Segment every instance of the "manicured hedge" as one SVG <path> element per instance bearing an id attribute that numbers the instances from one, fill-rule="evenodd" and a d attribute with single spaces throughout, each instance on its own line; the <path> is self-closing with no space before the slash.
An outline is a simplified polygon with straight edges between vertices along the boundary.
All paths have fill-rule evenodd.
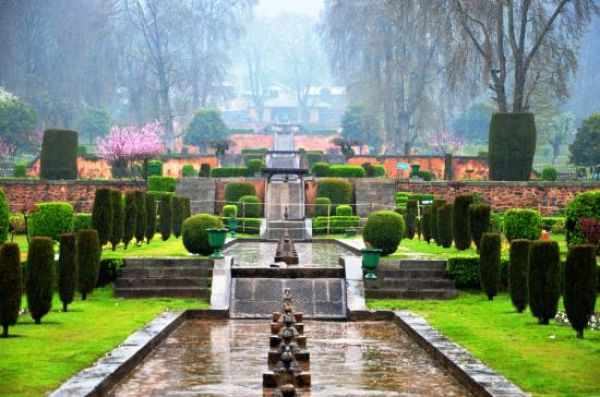
<path id="1" fill-rule="evenodd" d="M 78 256 L 77 260 L 79 267 L 79 290 L 82 295 L 82 300 L 86 300 L 88 294 L 92 292 L 96 285 L 99 273 L 99 266 L 101 251 L 97 232 L 91 228 L 86 230 L 82 230 L 77 233 L 77 250 Z"/>
<path id="2" fill-rule="evenodd" d="M 136 243 L 139 244 L 143 243 L 145 237 L 146 229 L 147 218 L 146 211 L 146 195 L 144 191 L 139 190 L 135 190 L 134 192 L 136 211 L 136 217 L 134 235 L 136 239 Z"/>
<path id="3" fill-rule="evenodd" d="M 587 243 L 581 229 L 580 218 L 594 219 L 600 223 L 600 190 L 592 190 L 577 195 L 567 206 L 565 227 L 567 231 L 566 237 L 569 244 L 579 245 Z M 600 249 L 600 242 L 596 249 Z"/>
<path id="4" fill-rule="evenodd" d="M 514 239 L 521 239 L 536 240 L 540 237 L 541 231 L 541 217 L 537 211 L 529 209 L 510 209 L 505 212 L 503 220 L 504 226 L 504 233 L 507 239 L 511 241 Z"/>
<path id="5" fill-rule="evenodd" d="M 415 199 L 409 199 L 406 206 L 407 210 L 406 217 L 406 224 L 405 237 L 412 240 L 418 231 L 417 229 L 418 225 L 417 226 L 418 221 L 417 217 L 418 207 L 418 201 Z"/>
<path id="6" fill-rule="evenodd" d="M 453 208 L 453 218 L 452 222 L 454 242 L 455 246 L 458 250 L 465 250 L 471 247 L 472 237 L 469 222 L 469 207 L 473 201 L 473 195 L 469 194 L 460 194 L 455 197 Z"/>
<path id="7" fill-rule="evenodd" d="M 254 175 L 261 172 L 263 168 L 267 167 L 266 166 L 265 162 L 261 159 L 251 159 L 250 161 L 249 159 L 247 166 L 249 174 Z"/>
<path id="8" fill-rule="evenodd" d="M 205 177 L 207 178 L 211 176 L 211 169 L 210 165 L 206 163 L 202 163 L 200 167 L 199 176 L 201 177 Z"/>
<path id="9" fill-rule="evenodd" d="M 556 181 L 558 174 L 556 168 L 552 167 L 544 167 L 546 168 L 542 169 L 541 175 L 541 179 L 547 181 Z"/>
<path id="10" fill-rule="evenodd" d="M 178 239 L 182 232 L 182 225 L 185 219 L 185 202 L 187 198 L 182 196 L 177 196 L 177 195 L 172 198 L 172 215 L 173 231 L 173 235 Z"/>
<path id="11" fill-rule="evenodd" d="M 432 239 L 434 239 L 437 245 L 441 245 L 438 233 L 438 210 L 442 205 L 446 204 L 446 201 L 441 199 L 435 199 L 433 201 L 431 213 L 430 226 Z"/>
<path id="12" fill-rule="evenodd" d="M 181 170 L 182 177 L 194 177 L 197 175 L 196 170 L 192 164 L 184 164 Z"/>
<path id="13" fill-rule="evenodd" d="M 344 233 L 348 229 L 357 229 L 360 225 L 360 218 L 357 216 L 333 216 L 329 217 L 323 216 L 325 217 L 318 217 L 313 219 L 313 231 L 315 234 Z"/>
<path id="14" fill-rule="evenodd" d="M 366 176 L 364 168 L 360 166 L 348 165 L 332 165 L 329 169 L 328 176 L 332 177 L 349 178 L 362 178 Z"/>
<path id="15" fill-rule="evenodd" d="M 7 201 L 4 192 L 2 188 L 0 188 L 0 244 L 4 243 L 8 239 L 9 225 L 10 227 L 9 218 L 9 210 Z"/>
<path id="16" fill-rule="evenodd" d="M 111 197 L 113 209 L 112 229 L 111 234 L 110 240 L 112 247 L 113 252 L 123 237 L 125 216 L 123 198 L 120 189 L 111 189 Z"/>
<path id="17" fill-rule="evenodd" d="M 23 291 L 23 270 L 21 265 L 19 245 L 15 243 L 10 242 L 0 245 L 0 324 L 3 328 L 3 332 L 2 337 L 8 337 L 8 327 L 16 324 L 19 316 Z"/>
<path id="18" fill-rule="evenodd" d="M 317 197 L 326 197 L 330 199 L 331 203 L 335 206 L 342 204 L 351 204 L 352 200 L 352 186 L 349 180 L 337 178 L 325 178 L 317 182 Z"/>
<path id="19" fill-rule="evenodd" d="M 321 162 L 323 162 L 324 155 L 322 151 L 307 151 L 305 155 L 309 166 L 310 167 L 315 164 Z"/>
<path id="20" fill-rule="evenodd" d="M 92 223 L 92 214 L 90 213 L 78 213 L 74 215 L 73 222 L 73 232 L 76 232 L 83 229 L 88 229 L 93 228 Z"/>
<path id="21" fill-rule="evenodd" d="M 313 213 L 315 217 L 333 215 L 335 212 L 335 208 L 331 204 L 331 200 L 326 197 L 317 197 L 313 208 Z"/>
<path id="22" fill-rule="evenodd" d="M 406 207 L 406 205 L 409 199 L 410 193 L 404 192 L 396 192 L 395 195 L 395 202 L 397 207 Z"/>
<path id="23" fill-rule="evenodd" d="M 77 179 L 77 160 L 78 134 L 76 131 L 62 130 L 46 130 L 44 132 L 40 160 L 40 179 L 57 180 L 61 179 L 70 180 Z"/>
<path id="24" fill-rule="evenodd" d="M 254 184 L 250 182 L 230 182 L 225 185 L 224 192 L 224 197 L 227 204 L 235 204 L 237 205 L 241 197 L 251 195 L 256 195 L 256 190 Z"/>
<path id="25" fill-rule="evenodd" d="M 429 244 L 432 237 L 431 234 L 431 225 L 432 207 L 431 205 L 427 205 L 422 207 L 422 218 L 420 224 L 421 231 L 423 235 L 424 240 Z"/>
<path id="26" fill-rule="evenodd" d="M 209 255 L 213 251 L 209 245 L 208 240 L 208 235 L 205 229 L 212 228 L 220 228 L 224 227 L 221 219 L 213 215 L 205 214 L 199 214 L 186 219 L 183 224 L 182 233 L 182 239 L 185 247 L 191 254 Z"/>
<path id="27" fill-rule="evenodd" d="M 163 162 L 159 160 L 150 160 L 149 162 L 148 160 L 147 172 L 148 170 L 147 175 L 150 176 L 163 176 Z"/>
<path id="28" fill-rule="evenodd" d="M 124 244 L 124 248 L 127 249 L 128 244 L 130 243 L 134 236 L 137 222 L 138 213 L 135 195 L 135 191 L 128 191 L 125 195 L 124 222 L 124 227 L 123 231 L 122 240 Z"/>
<path id="29" fill-rule="evenodd" d="M 160 200 L 159 207 L 159 228 L 161 233 L 161 237 L 163 241 L 168 240 L 172 232 L 173 226 L 173 195 L 163 195 Z"/>
<path id="30" fill-rule="evenodd" d="M 484 233 L 481 240 L 480 259 L 480 283 L 483 291 L 489 299 L 487 300 L 492 300 L 500 288 L 500 284 L 501 270 L 500 266 L 501 244 L 501 236 L 497 233 Z"/>
<path id="31" fill-rule="evenodd" d="M 471 234 L 473 240 L 478 250 L 480 249 L 480 243 L 483 233 L 490 231 L 491 206 L 484 204 L 471 204 L 468 209 L 468 217 Z"/>
<path id="32" fill-rule="evenodd" d="M 52 240 L 47 237 L 33 237 L 28 248 L 26 284 L 26 288 L 27 305 L 30 313 L 36 324 L 40 324 L 41 318 L 49 312 L 52 306 L 52 301 L 55 283 L 55 268 L 53 244 Z"/>
<path id="33" fill-rule="evenodd" d="M 490 180 L 519 181 L 527 181 L 530 177 L 536 145 L 536 130 L 533 113 L 494 113 L 491 118 L 489 140 L 489 151 L 488 155 Z"/>
<path id="34" fill-rule="evenodd" d="M 58 291 L 60 299 L 63 304 L 63 311 L 66 312 L 69 304 L 73 302 L 78 285 L 79 277 L 78 273 L 79 269 L 78 261 L 77 240 L 77 235 L 73 233 L 64 233 L 60 239 L 60 252 L 57 270 L 58 274 Z"/>
<path id="35" fill-rule="evenodd" d="M 528 279 L 529 293 L 529 301 L 530 309 L 533 315 L 538 318 L 540 324 L 548 324 L 550 319 L 554 318 L 557 312 L 560 295 L 560 260 L 559 247 L 557 241 L 532 241 L 529 251 L 529 275 Z"/>
<path id="36" fill-rule="evenodd" d="M 254 218 L 258 218 L 262 216 L 262 206 L 258 197 L 254 195 L 243 195 L 239 200 L 238 208 L 238 212 L 241 217 Z"/>
<path id="37" fill-rule="evenodd" d="M 144 193 L 145 195 L 144 201 L 145 205 L 146 222 L 145 226 L 145 237 L 148 245 L 156 233 L 156 227 L 157 213 L 156 202 L 153 195 L 148 193 Z"/>
<path id="38" fill-rule="evenodd" d="M 329 176 L 330 165 L 327 163 L 321 162 L 317 162 L 311 165 L 311 172 L 314 176 L 319 177 L 325 177 Z"/>
<path id="39" fill-rule="evenodd" d="M 241 177 L 253 176 L 252 175 L 247 167 L 223 167 L 221 168 L 214 168 L 210 170 L 210 177 L 215 178 Z"/>
<path id="40" fill-rule="evenodd" d="M 258 235 L 260 232 L 260 228 L 262 220 L 261 218 L 237 218 L 238 222 L 238 227 L 237 232 L 240 233 Z M 222 220 L 226 226 L 229 219 L 228 217 L 223 217 Z"/>
<path id="41" fill-rule="evenodd" d="M 38 236 L 45 236 L 57 241 L 59 240 L 61 234 L 65 233 L 72 232 L 73 228 L 73 207 L 68 203 L 53 202 L 51 203 L 42 203 L 36 204 L 36 210 L 28 217 L 28 229 L 29 235 L 33 237 Z"/>
<path id="42" fill-rule="evenodd" d="M 236 218 L 237 216 L 238 209 L 236 205 L 225 205 L 223 208 L 223 217 L 226 218 Z"/>
<path id="43" fill-rule="evenodd" d="M 147 191 L 152 191 L 175 192 L 177 182 L 176 178 L 171 177 L 159 176 L 149 176 L 147 182 Z"/>
<path id="44" fill-rule="evenodd" d="M 520 239 L 516 239 L 511 242 L 510 249 L 510 256 L 508 278 L 509 289 L 511 300 L 513 305 L 519 313 L 523 312 L 527 306 L 528 302 L 528 287 L 529 257 L 530 240 Z"/>
<path id="45" fill-rule="evenodd" d="M 92 215 L 92 228 L 97 230 L 101 246 L 102 246 L 108 243 L 110 239 L 112 231 L 112 220 L 113 216 L 112 197 L 111 188 L 98 188 L 95 193 Z"/>
<path id="46" fill-rule="evenodd" d="M 386 256 L 396 251 L 404 234 L 405 226 L 402 216 L 392 211 L 375 211 L 370 214 L 363 231 L 363 239 L 366 245 L 375 248 L 379 248 L 383 250 L 382 255 Z"/>
<path id="47" fill-rule="evenodd" d="M 452 230 L 452 218 L 453 206 L 450 204 L 443 204 L 437 211 L 437 226 L 438 244 L 445 248 L 451 248 L 453 239 Z"/>
<path id="48" fill-rule="evenodd" d="M 24 164 L 15 164 L 13 170 L 13 177 L 18 178 L 26 178 L 27 176 L 27 166 Z"/>
<path id="49" fill-rule="evenodd" d="M 352 216 L 353 214 L 352 207 L 348 205 L 339 205 L 336 209 L 335 215 L 338 216 Z"/>
<path id="50" fill-rule="evenodd" d="M 449 257 L 447 263 L 447 268 L 448 276 L 455 280 L 456 287 L 460 289 L 480 289 L 480 282 L 479 257 L 475 256 L 465 256 L 463 257 Z"/>
<path id="51" fill-rule="evenodd" d="M 564 294 L 564 304 L 567 316 L 571 325 L 577 332 L 577 338 L 583 338 L 583 331 L 587 327 L 590 316 L 594 313 L 597 291 L 597 270 L 595 252 L 596 247 L 591 245 L 581 245 L 577 246 L 573 246 L 569 251 L 567 258 L 564 274 L 565 293 Z"/>

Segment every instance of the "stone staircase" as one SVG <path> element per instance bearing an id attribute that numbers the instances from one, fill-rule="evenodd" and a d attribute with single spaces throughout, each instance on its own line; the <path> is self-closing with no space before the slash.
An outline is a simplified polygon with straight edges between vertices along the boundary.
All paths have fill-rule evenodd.
<path id="1" fill-rule="evenodd" d="M 287 230 L 288 237 L 294 240 L 303 240 L 311 238 L 306 231 L 306 222 L 303 220 L 288 221 L 280 220 L 267 220 L 265 235 L 260 237 L 271 240 L 278 240 L 282 238 Z"/>
<path id="2" fill-rule="evenodd" d="M 454 280 L 448 278 L 446 271 L 446 261 L 420 260 L 412 260 L 390 261 L 382 260 L 375 272 L 379 280 L 365 281 L 366 297 L 370 299 L 429 299 L 433 300 L 452 299 L 458 296 Z"/>
<path id="3" fill-rule="evenodd" d="M 121 270 L 121 274 L 115 283 L 115 296 L 123 298 L 141 298 L 158 297 L 204 299 L 210 299 L 210 289 L 212 277 L 212 261 L 207 259 L 183 258 L 163 258 L 159 259 L 147 258 L 129 258 L 124 261 L 125 265 Z"/>

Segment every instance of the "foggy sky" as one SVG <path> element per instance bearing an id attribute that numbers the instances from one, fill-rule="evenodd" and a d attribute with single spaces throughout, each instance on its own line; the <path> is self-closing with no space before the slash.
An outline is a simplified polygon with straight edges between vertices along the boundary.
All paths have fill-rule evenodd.
<path id="1" fill-rule="evenodd" d="M 324 6 L 324 0 L 259 0 L 258 4 L 255 8 L 255 15 L 263 17 L 272 17 L 282 13 L 291 13 L 304 14 L 318 18 L 319 15 Z"/>

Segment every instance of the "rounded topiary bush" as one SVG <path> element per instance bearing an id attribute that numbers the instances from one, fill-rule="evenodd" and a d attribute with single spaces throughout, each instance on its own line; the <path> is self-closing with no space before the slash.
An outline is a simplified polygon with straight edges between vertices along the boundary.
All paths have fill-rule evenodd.
<path id="1" fill-rule="evenodd" d="M 340 204 L 351 204 L 352 200 L 352 185 L 348 180 L 339 178 L 325 178 L 317 182 L 317 197 L 326 197 L 330 199 L 332 205 L 336 206 Z"/>
<path id="2" fill-rule="evenodd" d="M 314 208 L 314 217 L 329 216 L 333 216 L 334 210 L 331 204 L 331 200 L 326 197 L 317 197 L 315 201 Z"/>
<path id="3" fill-rule="evenodd" d="M 96 286 L 99 274 L 100 255 L 101 253 L 97 231 L 91 229 L 82 230 L 77 233 L 77 258 L 79 269 L 79 290 L 82 295 L 82 300 L 86 300 L 88 294 L 92 292 Z"/>
<path id="4" fill-rule="evenodd" d="M 363 167 L 354 165 L 332 165 L 329 169 L 328 175 L 332 177 L 353 178 L 362 178 L 366 176 L 365 170 Z"/>
<path id="5" fill-rule="evenodd" d="M 15 164 L 13 170 L 13 177 L 16 178 L 26 178 L 27 176 L 27 165 L 23 164 Z"/>
<path id="6" fill-rule="evenodd" d="M 199 176 L 202 177 L 206 177 L 206 178 L 210 177 L 211 173 L 211 169 L 210 165 L 206 163 L 202 163 L 200 167 Z"/>
<path id="7" fill-rule="evenodd" d="M 322 162 L 318 162 L 311 165 L 311 172 L 314 176 L 319 177 L 327 177 L 329 174 L 330 165 L 327 163 Z"/>
<path id="8" fill-rule="evenodd" d="M 480 283 L 483 291 L 490 301 L 496 295 L 500 286 L 500 269 L 501 241 L 500 233 L 484 233 L 481 240 L 480 263 Z"/>
<path id="9" fill-rule="evenodd" d="M 111 199 L 113 211 L 112 212 L 113 217 L 112 220 L 112 225 L 110 241 L 112 246 L 113 252 L 123 237 L 124 225 L 124 209 L 122 195 L 120 189 L 111 189 Z"/>
<path id="10" fill-rule="evenodd" d="M 175 192 L 177 182 L 176 178 L 163 176 L 150 176 L 147 180 L 147 191 L 152 191 Z"/>
<path id="11" fill-rule="evenodd" d="M 529 289 L 529 303 L 532 314 L 537 317 L 540 323 L 546 325 L 556 315 L 560 296 L 560 256 L 558 243 L 555 241 L 532 241 L 530 246 L 528 263 L 529 267 L 528 283 Z"/>
<path id="12" fill-rule="evenodd" d="M 566 233 L 566 238 L 569 244 L 579 245 L 588 243 L 582 231 L 580 221 L 582 218 L 593 219 L 600 222 L 600 190 L 594 190 L 578 194 L 567 206 L 565 223 Z M 599 246 L 595 247 L 598 251 Z"/>
<path id="13" fill-rule="evenodd" d="M 95 197 L 93 205 L 92 218 L 92 228 L 97 230 L 101 245 L 105 245 L 109 242 L 112 231 L 113 209 L 111 188 L 98 188 L 95 193 Z"/>
<path id="14" fill-rule="evenodd" d="M 335 215 L 336 216 L 352 216 L 353 214 L 352 207 L 348 205 L 340 205 L 336 208 Z"/>
<path id="15" fill-rule="evenodd" d="M 594 313 L 597 293 L 597 268 L 595 254 L 595 247 L 591 245 L 580 245 L 571 247 L 567 256 L 564 275 L 564 305 L 567 316 L 572 327 L 576 330 L 578 338 L 583 338 L 584 329 L 587 327 L 590 316 Z"/>
<path id="16" fill-rule="evenodd" d="M 196 170 L 192 164 L 186 164 L 182 166 L 181 173 L 182 177 L 186 178 L 189 177 L 195 177 L 196 175 Z"/>
<path id="17" fill-rule="evenodd" d="M 456 196 L 453 207 L 453 219 L 452 223 L 453 227 L 453 235 L 455 247 L 459 250 L 465 250 L 471 247 L 472 237 L 469 222 L 469 207 L 473 201 L 473 195 L 469 194 L 460 194 Z"/>
<path id="18" fill-rule="evenodd" d="M 136 210 L 136 216 L 134 236 L 135 236 L 137 244 L 143 243 L 145 236 L 147 219 L 146 210 L 146 195 L 144 191 L 139 190 L 135 190 L 134 195 Z"/>
<path id="19" fill-rule="evenodd" d="M 261 217 L 262 213 L 262 206 L 258 197 L 253 195 L 249 195 L 243 196 L 239 199 L 238 212 L 242 218 L 256 218 Z"/>
<path id="20" fill-rule="evenodd" d="M 216 216 L 208 214 L 199 214 L 186 219 L 183 224 L 182 233 L 183 244 L 188 251 L 193 254 L 208 255 L 212 253 L 212 249 L 209 245 L 208 240 L 208 234 L 205 229 L 214 228 L 220 228 L 224 227 L 222 221 Z"/>
<path id="21" fill-rule="evenodd" d="M 468 217 L 472 240 L 473 240 L 478 250 L 480 249 L 480 243 L 483 233 L 488 232 L 490 228 L 491 206 L 484 204 L 471 204 L 468 209 Z"/>
<path id="22" fill-rule="evenodd" d="M 144 198 L 145 208 L 146 220 L 145 237 L 148 245 L 156 233 L 156 225 L 157 213 L 156 202 L 153 195 L 149 193 L 145 193 L 145 200 Z"/>
<path id="23" fill-rule="evenodd" d="M 150 176 L 162 176 L 163 174 L 163 162 L 159 160 L 150 160 L 149 162 L 148 160 L 147 171 L 147 175 Z"/>
<path id="24" fill-rule="evenodd" d="M 421 229 L 423 236 L 424 240 L 429 244 L 432 237 L 431 232 L 431 225 L 432 207 L 431 205 L 427 205 L 422 207 Z"/>
<path id="25" fill-rule="evenodd" d="M 435 240 L 437 245 L 441 245 L 439 238 L 438 231 L 438 209 L 446 203 L 446 201 L 441 199 L 434 199 L 432 205 L 431 215 L 430 222 L 431 237 Z"/>
<path id="26" fill-rule="evenodd" d="M 78 285 L 78 270 L 77 236 L 73 233 L 67 233 L 60 236 L 60 249 L 58 265 L 57 269 L 58 273 L 58 290 L 60 299 L 63 304 L 63 311 L 66 312 L 68 305 L 73 301 Z"/>
<path id="27" fill-rule="evenodd" d="M 407 211 L 406 214 L 406 229 L 405 236 L 409 239 L 413 239 L 415 234 L 417 231 L 417 222 L 418 200 L 414 199 L 409 199 L 406 206 Z"/>
<path id="28" fill-rule="evenodd" d="M 125 250 L 134 236 L 138 217 L 137 213 L 138 211 L 136 203 L 135 192 L 133 191 L 128 191 L 125 195 L 124 222 L 124 226 L 122 238 L 124 245 Z"/>
<path id="29" fill-rule="evenodd" d="M 241 198 L 241 197 L 251 195 L 256 195 L 256 190 L 254 184 L 247 182 L 230 182 L 225 185 L 224 195 L 225 201 L 229 204 L 237 204 Z"/>
<path id="30" fill-rule="evenodd" d="M 446 203 L 439 207 L 437 211 L 437 230 L 438 244 L 445 248 L 450 248 L 452 245 L 453 236 L 452 235 L 452 218 L 453 206 Z"/>
<path id="31" fill-rule="evenodd" d="M 249 171 L 253 175 L 261 172 L 263 168 L 267 167 L 262 159 L 252 159 L 248 161 L 247 167 Z"/>
<path id="32" fill-rule="evenodd" d="M 529 180 L 534 158 L 536 143 L 536 129 L 533 113 L 496 113 L 492 115 L 490 125 L 488 158 L 489 164 L 489 180 L 520 181 L 525 181 Z"/>
<path id="33" fill-rule="evenodd" d="M 8 327 L 16 324 L 21 306 L 21 302 L 23 290 L 23 273 L 20 261 L 20 251 L 17 243 L 5 243 L 0 246 L 0 323 L 3 329 L 2 337 L 8 337 Z"/>
<path id="34" fill-rule="evenodd" d="M 541 175 L 541 179 L 545 181 L 556 181 L 558 176 L 558 174 L 556 168 L 552 167 L 544 167 L 546 168 L 542 169 Z"/>
<path id="35" fill-rule="evenodd" d="M 76 131 L 62 130 L 51 130 L 44 131 L 40 159 L 40 179 L 57 180 L 61 179 L 70 180 L 77 179 L 77 164 L 78 134 Z"/>
<path id="36" fill-rule="evenodd" d="M 366 245 L 375 248 L 379 248 L 383 250 L 382 255 L 388 255 L 394 253 L 397 249 L 400 242 L 404 234 L 405 225 L 402 216 L 393 211 L 375 211 L 369 215 L 363 231 L 363 239 Z"/>
<path id="37" fill-rule="evenodd" d="M 520 239 L 512 240 L 510 247 L 510 254 L 508 276 L 509 291 L 512 303 L 516 310 L 520 313 L 524 311 L 528 303 L 528 288 L 529 256 L 530 240 Z"/>
<path id="38" fill-rule="evenodd" d="M 53 242 L 49 237 L 35 237 L 31 239 L 29 247 L 27 261 L 26 293 L 28 308 L 32 317 L 36 324 L 40 324 L 41 318 L 49 312 L 52 306 L 52 300 L 55 282 L 55 270 Z"/>
<path id="39" fill-rule="evenodd" d="M 9 225 L 10 227 L 9 216 L 9 211 L 8 204 L 5 197 L 4 192 L 2 188 L 0 188 L 0 244 L 4 243 L 8 239 Z"/>
<path id="40" fill-rule="evenodd" d="M 236 218 L 238 213 L 238 207 L 235 205 L 225 205 L 223 208 L 223 217 L 230 218 Z"/>
<path id="41" fill-rule="evenodd" d="M 36 204 L 36 210 L 28 217 L 28 232 L 30 236 L 34 237 L 38 236 L 43 237 L 48 237 L 58 242 L 61 234 L 65 233 L 72 232 L 73 228 L 73 206 L 69 203 L 53 202 Z"/>
<path id="42" fill-rule="evenodd" d="M 159 225 L 160 230 L 162 239 L 164 241 L 168 240 L 172 232 L 173 225 L 172 206 L 173 208 L 172 198 L 171 194 L 161 196 L 159 206 L 159 216 L 160 220 Z"/>
<path id="43" fill-rule="evenodd" d="M 537 211 L 529 209 L 510 209 L 505 212 L 503 221 L 504 225 L 504 233 L 507 239 L 511 241 L 514 239 L 519 239 L 538 240 L 541 234 L 541 225 L 542 223 L 540 214 Z"/>

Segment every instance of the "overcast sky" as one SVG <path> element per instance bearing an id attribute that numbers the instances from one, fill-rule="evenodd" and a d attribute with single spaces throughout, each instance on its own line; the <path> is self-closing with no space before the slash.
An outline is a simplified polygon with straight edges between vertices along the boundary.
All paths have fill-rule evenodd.
<path id="1" fill-rule="evenodd" d="M 271 17 L 285 12 L 289 13 L 306 14 L 318 18 L 320 12 L 323 8 L 324 4 L 324 0 L 259 0 L 258 4 L 255 8 L 255 12 L 256 16 Z"/>

